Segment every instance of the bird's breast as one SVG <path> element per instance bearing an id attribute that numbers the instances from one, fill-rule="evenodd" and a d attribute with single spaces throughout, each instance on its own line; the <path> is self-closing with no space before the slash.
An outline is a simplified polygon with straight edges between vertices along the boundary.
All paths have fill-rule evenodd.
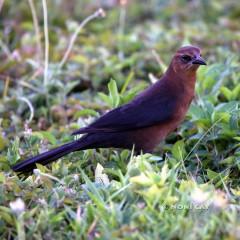
<path id="1" fill-rule="evenodd" d="M 182 90 L 181 94 L 179 94 L 176 102 L 174 118 L 175 118 L 175 121 L 179 121 L 181 122 L 184 118 L 187 112 L 194 97 L 194 89 L 190 88 L 185 88 L 187 89 L 182 89 Z"/>
<path id="2" fill-rule="evenodd" d="M 136 129 L 132 135 L 133 139 L 133 140 L 136 150 L 142 150 L 145 152 L 152 152 L 155 147 L 163 140 L 165 139 L 170 132 L 174 131 L 177 127 L 179 122 L 175 120 L 176 121 L 170 121 L 166 123 L 164 123 L 141 129 L 137 130 Z"/>

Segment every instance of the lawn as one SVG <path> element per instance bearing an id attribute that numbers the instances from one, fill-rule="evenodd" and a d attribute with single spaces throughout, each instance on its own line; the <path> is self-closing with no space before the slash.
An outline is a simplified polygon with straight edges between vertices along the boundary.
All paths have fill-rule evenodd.
<path id="1" fill-rule="evenodd" d="M 234 240 L 240 239 L 240 63 L 240 5 L 238 0 L 200 1 L 175 0 L 171 1 L 157 0 L 101 0 L 97 1 L 75 0 L 28 1 L 4 0 L 0 2 L 0 147 L 0 239 L 142 239 L 223 239 Z M 180 47 L 189 44 L 199 46 L 208 65 L 199 68 L 195 97 L 183 123 L 160 144 L 152 154 L 135 155 L 134 151 L 115 149 L 102 149 L 86 150 L 70 154 L 47 166 L 38 165 L 31 175 L 18 175 L 11 170 L 11 166 L 26 158 L 73 140 L 72 132 L 88 124 L 107 111 L 128 102 L 163 75 L 174 53 Z"/>

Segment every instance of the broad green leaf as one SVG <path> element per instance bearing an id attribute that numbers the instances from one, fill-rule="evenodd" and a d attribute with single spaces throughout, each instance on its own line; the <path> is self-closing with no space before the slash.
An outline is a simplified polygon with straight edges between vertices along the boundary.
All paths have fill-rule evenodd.
<path id="1" fill-rule="evenodd" d="M 3 150 L 7 143 L 7 142 L 1 135 L 1 131 L 0 134 L 0 151 Z"/>
<path id="2" fill-rule="evenodd" d="M 231 89 L 230 91 L 227 87 L 223 86 L 222 86 L 220 90 L 223 95 L 228 99 L 226 100 L 231 100 L 232 94 Z"/>
<path id="3" fill-rule="evenodd" d="M 212 121 L 213 123 L 217 121 L 222 122 L 228 123 L 230 118 L 230 114 L 226 112 L 220 112 L 214 111 L 212 115 Z"/>
<path id="4" fill-rule="evenodd" d="M 177 160 L 181 160 L 184 159 L 184 158 L 186 155 L 185 145 L 183 140 L 181 140 L 177 141 L 173 146 L 172 149 L 172 153 L 175 159 L 176 158 Z"/>
<path id="5" fill-rule="evenodd" d="M 240 98 L 240 84 L 239 84 L 233 89 L 232 94 L 232 100 L 239 100 Z"/>
<path id="6" fill-rule="evenodd" d="M 101 99 L 109 106 L 111 106 L 111 100 L 109 96 L 103 93 L 99 92 L 98 94 Z"/>
<path id="7" fill-rule="evenodd" d="M 201 107 L 197 105 L 191 105 L 189 110 L 188 113 L 192 118 L 194 120 L 198 120 L 200 119 L 205 118 L 205 112 L 202 107 Z"/>
<path id="8" fill-rule="evenodd" d="M 123 86 L 121 90 L 121 94 L 125 93 L 126 90 L 129 84 L 133 78 L 134 77 L 134 73 L 135 72 L 131 71 L 126 79 L 126 81 L 125 81 Z"/>
<path id="9" fill-rule="evenodd" d="M 41 139 L 47 139 L 51 144 L 55 145 L 57 141 L 54 135 L 49 132 L 45 131 L 36 131 L 38 132 L 34 132 L 33 131 L 32 136 L 35 136 Z"/>
<path id="10" fill-rule="evenodd" d="M 78 111 L 74 114 L 74 118 L 78 118 L 84 116 L 96 116 L 94 117 L 98 116 L 98 114 L 95 110 L 91 109 L 85 109 Z"/>
<path id="11" fill-rule="evenodd" d="M 139 174 L 141 175 L 135 176 L 130 178 L 130 182 L 141 186 L 151 186 L 153 183 L 152 179 L 144 173 Z"/>
<path id="12" fill-rule="evenodd" d="M 116 82 L 114 81 L 116 80 L 111 79 L 111 80 L 108 85 L 109 93 L 111 99 L 111 103 L 112 107 L 116 107 L 118 106 L 120 102 L 120 98 Z"/>
<path id="13" fill-rule="evenodd" d="M 207 169 L 207 175 L 210 180 L 216 180 L 217 177 L 219 177 L 219 173 L 216 172 L 210 169 Z"/>
<path id="14" fill-rule="evenodd" d="M 5 174 L 2 172 L 0 172 L 0 183 L 4 183 L 6 178 L 5 179 Z"/>

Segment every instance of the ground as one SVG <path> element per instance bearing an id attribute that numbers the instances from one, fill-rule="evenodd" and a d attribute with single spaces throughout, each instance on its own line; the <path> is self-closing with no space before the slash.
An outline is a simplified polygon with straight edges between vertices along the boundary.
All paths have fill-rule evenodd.
<path id="1" fill-rule="evenodd" d="M 240 67 L 239 63 L 240 41 L 240 29 L 239 24 L 240 6 L 238 1 L 187 1 L 183 0 L 165 1 L 150 0 L 146 1 L 82 1 L 35 1 L 5 1 L 0 4 L 0 49 L 0 91 L 0 239 L 188 239 L 240 239 L 240 189 L 239 185 L 240 155 L 240 116 L 239 112 L 240 94 Z M 198 45 L 202 50 L 202 56 L 207 60 L 208 65 L 199 69 L 195 98 L 185 120 L 179 128 L 157 147 L 153 154 L 135 155 L 131 151 L 111 149 L 88 150 L 71 154 L 52 164 L 45 167 L 39 165 L 32 175 L 19 176 L 11 170 L 11 165 L 25 158 L 74 139 L 69 133 L 84 126 L 106 111 L 129 101 L 139 92 L 162 75 L 176 49 L 185 44 Z M 101 5 L 104 10 L 97 10 Z"/>

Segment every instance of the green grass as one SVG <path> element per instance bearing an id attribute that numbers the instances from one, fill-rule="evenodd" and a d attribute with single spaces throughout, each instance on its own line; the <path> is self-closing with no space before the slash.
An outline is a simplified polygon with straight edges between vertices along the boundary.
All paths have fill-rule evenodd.
<path id="1" fill-rule="evenodd" d="M 238 1 L 170 1 L 134 1 L 126 7 L 114 6 L 106 11 L 106 18 L 96 18 L 86 25 L 77 37 L 70 55 L 62 68 L 58 68 L 69 46 L 71 36 L 77 29 L 80 23 L 95 11 L 94 6 L 87 1 L 47 1 L 48 21 L 46 26 L 49 33 L 49 59 L 47 76 L 44 84 L 44 45 L 42 2 L 34 1 L 41 38 L 40 48 L 28 1 L 4 1 L 1 13 L 0 52 L 0 189 L 0 239 L 164 239 L 240 239 L 240 233 L 240 179 L 240 113 L 239 109 L 240 99 L 239 19 L 240 11 Z M 160 77 L 175 50 L 186 43 L 200 46 L 208 65 L 199 69 L 196 90 L 196 97 L 184 121 L 176 132 L 171 134 L 156 150 L 153 155 L 149 154 L 135 156 L 131 151 L 111 149 L 88 150 L 71 154 L 52 164 L 44 167 L 39 165 L 33 176 L 17 176 L 9 167 L 22 159 L 71 140 L 71 132 L 87 124 L 106 111 L 129 101 L 156 78 Z M 156 58 L 153 48 L 160 58 Z"/>

